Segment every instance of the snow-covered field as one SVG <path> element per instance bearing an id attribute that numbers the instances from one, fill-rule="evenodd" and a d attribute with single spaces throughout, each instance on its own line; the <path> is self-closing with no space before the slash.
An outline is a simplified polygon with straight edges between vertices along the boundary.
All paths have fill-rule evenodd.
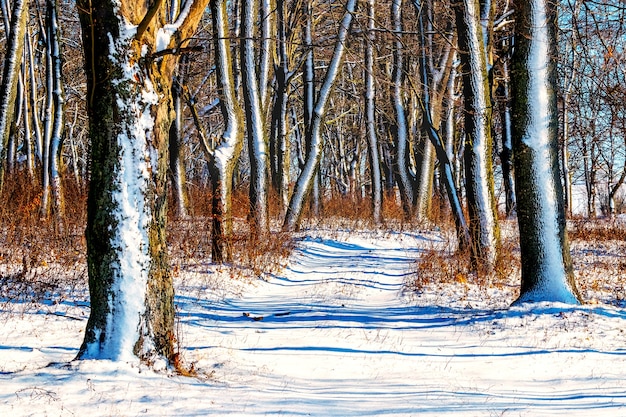
<path id="1" fill-rule="evenodd" d="M 177 303 L 179 318 L 178 328 L 184 359 L 195 368 L 198 377 L 185 377 L 165 372 L 157 373 L 138 365 L 97 361 L 71 362 L 81 342 L 89 308 L 84 292 L 56 303 L 22 304 L 4 301 L 0 315 L 0 416 L 267 416 L 626 416 L 626 309 L 608 304 L 620 277 L 591 277 L 584 293 L 598 302 L 580 307 L 549 304 L 507 308 L 516 296 L 518 276 L 499 288 L 478 288 L 466 283 L 433 284 L 419 295 L 402 290 L 422 252 L 446 243 L 436 233 L 316 232 L 302 238 L 283 272 L 257 280 L 234 279 L 204 263 L 189 265 L 179 272 Z M 605 252 L 618 264 L 622 253 L 609 246 Z M 587 249 L 574 247 L 574 254 L 583 255 Z M 586 274 L 594 269 L 590 262 Z"/>

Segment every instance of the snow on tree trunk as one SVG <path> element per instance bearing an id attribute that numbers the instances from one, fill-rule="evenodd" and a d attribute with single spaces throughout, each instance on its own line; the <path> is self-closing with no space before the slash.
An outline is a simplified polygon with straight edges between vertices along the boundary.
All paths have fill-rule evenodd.
<path id="1" fill-rule="evenodd" d="M 0 189 L 2 189 L 6 164 L 7 145 L 16 108 L 15 107 L 18 89 L 18 83 L 20 68 L 20 64 L 23 54 L 24 43 L 28 13 L 28 2 L 25 0 L 16 0 L 13 5 L 10 27 L 6 47 L 2 80 L 0 87 Z"/>
<path id="2" fill-rule="evenodd" d="M 250 218 L 252 234 L 258 237 L 266 235 L 269 231 L 268 198 L 267 194 L 268 184 L 268 160 L 267 137 L 264 124 L 262 108 L 262 91 L 258 81 L 255 48 L 255 18 L 258 12 L 258 0 L 249 0 L 241 2 L 242 27 L 242 37 L 240 49 L 241 53 L 242 73 L 242 81 L 244 100 L 247 138 L 250 161 Z M 262 73 L 265 69 L 261 68 L 261 78 L 266 80 L 266 76 Z"/>
<path id="3" fill-rule="evenodd" d="M 95 5 L 89 0 L 78 1 L 85 54 L 85 69 L 87 75 L 91 170 L 86 235 L 91 311 L 78 359 L 103 359 L 134 362 L 140 359 L 149 363 L 163 359 L 175 362 L 173 285 L 168 263 L 165 237 L 168 133 L 173 117 L 170 89 L 178 57 L 166 52 L 191 36 L 204 11 L 207 1 L 188 1 L 173 25 L 165 25 L 167 14 L 163 3 L 157 3 L 148 11 L 144 5 L 129 1 L 103 1 Z"/>
<path id="4" fill-rule="evenodd" d="M 394 167 L 405 217 L 409 218 L 412 214 L 415 202 L 414 187 L 415 189 L 415 179 L 410 170 L 409 130 L 404 101 L 403 83 L 405 70 L 402 34 L 402 0 L 393 0 L 391 6 L 391 15 L 393 27 L 395 35 L 393 45 L 393 61 L 391 95 L 395 119 L 395 124 L 392 128 L 394 140 L 395 154 Z"/>
<path id="5" fill-rule="evenodd" d="M 480 20 L 479 0 L 463 0 L 454 3 L 457 24 L 458 38 L 463 77 L 465 117 L 465 145 L 464 149 L 466 193 L 468 206 L 469 226 L 471 241 L 471 257 L 473 267 L 479 271 L 489 273 L 495 266 L 499 245 L 500 247 L 492 162 L 491 107 L 485 48 Z"/>
<path id="6" fill-rule="evenodd" d="M 345 48 L 345 44 L 356 7 L 356 0 L 349 0 L 346 5 L 346 11 L 340 24 L 338 36 L 332 56 L 311 117 L 311 123 L 306 133 L 307 141 L 311 145 L 303 168 L 298 179 L 282 226 L 285 231 L 294 231 L 298 226 L 304 202 L 313 187 L 313 183 L 318 173 L 320 160 L 322 156 L 323 142 L 321 132 L 322 120 L 325 114 L 325 107 L 331 92 L 341 64 Z"/>
<path id="7" fill-rule="evenodd" d="M 212 262 L 217 263 L 229 262 L 232 258 L 231 243 L 233 230 L 231 205 L 232 195 L 232 179 L 235 166 L 243 145 L 243 115 L 242 110 L 236 98 L 235 78 L 228 31 L 227 0 L 211 0 L 210 4 L 213 27 L 218 92 L 220 97 L 220 107 L 225 125 L 220 142 L 216 147 L 208 161 L 213 191 L 212 210 Z"/>
<path id="8" fill-rule="evenodd" d="M 376 91 L 374 81 L 374 66 L 375 18 L 375 0 L 368 0 L 367 4 L 368 28 L 368 37 L 365 47 L 365 79 L 366 131 L 368 143 L 368 153 L 370 166 L 372 202 L 372 215 L 374 223 L 378 224 L 382 222 L 382 183 L 378 140 L 376 132 L 375 99 Z"/>
<path id="9" fill-rule="evenodd" d="M 555 26 L 556 4 L 546 0 L 532 0 L 518 4 L 516 28 L 516 47 L 513 57 L 512 77 L 513 83 L 513 136 L 515 156 L 515 173 L 522 269 L 520 297 L 515 303 L 548 301 L 570 303 L 580 303 L 580 297 L 575 284 L 564 216 L 563 195 L 559 172 L 557 130 L 558 120 L 555 90 L 555 67 L 556 47 Z"/>

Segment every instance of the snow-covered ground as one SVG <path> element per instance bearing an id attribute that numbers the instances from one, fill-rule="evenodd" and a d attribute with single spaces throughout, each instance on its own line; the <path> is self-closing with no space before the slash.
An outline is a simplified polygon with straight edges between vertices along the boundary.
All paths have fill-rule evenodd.
<path id="1" fill-rule="evenodd" d="M 581 307 L 547 304 L 507 309 L 516 296 L 516 276 L 509 285 L 478 289 L 467 283 L 433 284 L 419 295 L 403 291 L 403 283 L 409 278 L 421 253 L 446 243 L 437 233 L 334 232 L 310 234 L 302 238 L 282 273 L 256 280 L 234 279 L 206 264 L 189 265 L 179 272 L 177 303 L 179 316 L 178 330 L 186 362 L 193 365 L 197 378 L 154 372 L 142 366 L 98 361 L 71 362 L 82 340 L 89 310 L 85 296 L 36 305 L 3 302 L 0 317 L 0 416 L 269 416 L 625 416 L 626 408 L 626 310 L 599 302 Z"/>

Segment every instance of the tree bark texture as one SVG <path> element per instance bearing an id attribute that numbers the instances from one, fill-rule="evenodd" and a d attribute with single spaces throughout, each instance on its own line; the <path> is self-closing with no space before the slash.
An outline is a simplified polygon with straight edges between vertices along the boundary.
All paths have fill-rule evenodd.
<path id="1" fill-rule="evenodd" d="M 471 257 L 473 268 L 480 272 L 489 273 L 494 268 L 500 244 L 497 210 L 494 188 L 494 178 L 492 162 L 491 103 L 484 42 L 481 28 L 479 0 L 463 0 L 452 3 L 455 9 L 458 35 L 459 52 L 463 77 L 465 122 L 465 144 L 464 151 L 466 194 L 471 242 Z"/>
<path id="2" fill-rule="evenodd" d="M 252 234 L 258 237 L 264 237 L 269 231 L 268 190 L 268 171 L 269 167 L 268 148 L 268 140 L 264 122 L 262 107 L 262 98 L 265 89 L 261 89 L 257 74 L 261 75 L 261 79 L 266 83 L 267 76 L 262 73 L 266 70 L 262 66 L 257 68 L 255 52 L 256 43 L 255 38 L 256 17 L 258 17 L 258 0 L 248 0 L 241 3 L 241 13 L 242 21 L 241 28 L 242 38 L 240 47 L 242 68 L 242 80 L 248 148 L 250 161 L 250 188 L 249 192 L 250 204 L 250 223 Z M 270 48 L 264 43 L 265 48 Z"/>
<path id="3" fill-rule="evenodd" d="M 91 171 L 86 234 L 91 310 L 83 343 L 78 354 L 78 359 L 141 360 L 152 364 L 163 359 L 175 362 L 174 308 L 172 279 L 168 265 L 165 236 L 166 222 L 166 193 L 168 158 L 168 134 L 173 116 L 170 90 L 177 59 L 175 54 L 153 55 L 181 45 L 194 31 L 206 5 L 206 1 L 193 1 L 177 18 L 175 31 L 163 27 L 168 20 L 164 2 L 157 2 L 149 10 L 144 3 L 82 0 L 78 2 L 85 55 L 85 68 L 87 76 Z"/>
<path id="4" fill-rule="evenodd" d="M 20 69 L 20 65 L 23 54 L 24 43 L 28 13 L 28 1 L 24 0 L 16 0 L 13 5 L 10 24 L 10 32 L 8 36 L 3 70 L 2 83 L 0 86 L 0 136 L 0 179 L 0 192 L 4 182 L 4 173 L 6 166 L 7 143 L 11 132 L 11 127 L 16 109 L 15 105 L 18 91 L 18 82 Z"/>
<path id="5" fill-rule="evenodd" d="M 557 131 L 558 119 L 555 89 L 556 81 L 556 22 L 556 4 L 546 0 L 532 0 L 517 4 L 516 47 L 512 60 L 513 114 L 513 137 L 516 187 L 522 268 L 520 296 L 516 303 L 548 301 L 571 303 L 579 303 L 581 299 L 575 284 L 564 215 L 563 192 L 560 180 Z"/>

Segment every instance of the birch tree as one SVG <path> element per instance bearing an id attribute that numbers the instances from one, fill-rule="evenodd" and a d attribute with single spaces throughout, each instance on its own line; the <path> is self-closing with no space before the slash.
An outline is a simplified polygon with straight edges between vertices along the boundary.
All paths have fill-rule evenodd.
<path id="1" fill-rule="evenodd" d="M 333 54 L 313 108 L 310 124 L 306 131 L 306 142 L 310 143 L 309 150 L 306 160 L 295 186 L 285 218 L 283 225 L 284 231 L 294 231 L 298 227 L 304 203 L 312 188 L 314 179 L 318 172 L 324 143 L 322 139 L 321 130 L 322 121 L 325 114 L 326 106 L 341 64 L 345 48 L 345 44 L 356 7 L 357 0 L 347 0 L 345 13 L 340 23 Z"/>
<path id="2" fill-rule="evenodd" d="M 171 85 L 178 58 L 177 54 L 193 33 L 205 9 L 207 0 L 186 0 L 173 24 L 167 25 L 168 1 L 159 1 L 151 4 L 127 0 L 79 0 L 77 4 L 80 16 L 87 80 L 91 170 L 86 235 L 91 310 L 84 339 L 78 354 L 78 359 L 103 359 L 154 363 L 163 359 L 176 363 L 172 277 L 168 264 L 165 236 L 168 132 L 172 122 Z"/>
<path id="3" fill-rule="evenodd" d="M 513 112 L 513 140 L 515 156 L 515 174 L 522 267 L 520 296 L 516 303 L 548 301 L 578 303 L 582 300 L 575 284 L 565 221 L 563 195 L 559 170 L 557 129 L 558 119 L 555 90 L 555 75 L 556 39 L 555 30 L 556 4 L 548 0 L 531 0 L 518 4 L 515 34 L 516 44 L 512 62 Z"/>

